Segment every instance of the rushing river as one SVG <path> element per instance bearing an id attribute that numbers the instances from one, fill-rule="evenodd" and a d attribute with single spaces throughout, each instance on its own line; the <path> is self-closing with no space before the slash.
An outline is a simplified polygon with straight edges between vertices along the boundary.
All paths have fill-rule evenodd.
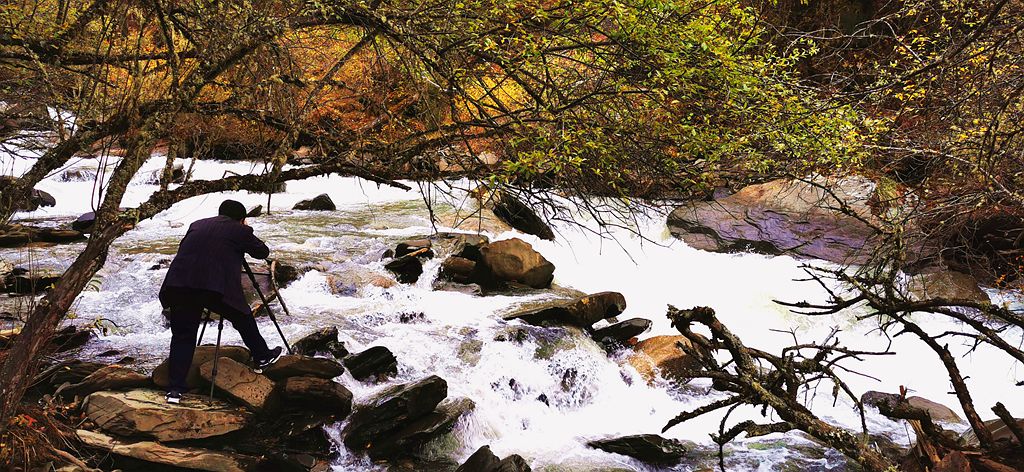
<path id="1" fill-rule="evenodd" d="M 852 326 L 853 313 L 813 318 L 793 315 L 772 300 L 823 300 L 823 293 L 816 284 L 794 280 L 804 277 L 800 261 L 785 257 L 714 254 L 691 249 L 669 235 L 662 215 L 639 221 L 640 238 L 627 230 L 610 230 L 611 240 L 566 224 L 556 227 L 558 238 L 553 243 L 515 232 L 488 218 L 466 220 L 457 231 L 481 231 L 493 241 L 515 236 L 529 242 L 556 266 L 554 283 L 563 289 L 512 296 L 481 296 L 431 289 L 443 255 L 424 264 L 425 273 L 416 284 L 381 288 L 368 283 L 361 274 L 386 274 L 380 255 L 400 241 L 434 232 L 422 195 L 339 176 L 288 183 L 287 192 L 272 196 L 272 214 L 250 219 L 250 224 L 272 249 L 272 258 L 314 268 L 282 291 L 292 316 L 279 318 L 286 336 L 292 341 L 320 327 L 338 326 L 347 348 L 353 353 L 378 344 L 392 349 L 399 361 L 399 375 L 386 384 L 362 384 L 346 374 L 337 379 L 353 391 L 357 403 L 389 385 L 436 374 L 448 381 L 449 395 L 470 397 L 477 405 L 449 437 L 432 445 L 431 454 L 459 462 L 485 443 L 500 457 L 515 453 L 524 456 L 535 470 L 655 470 L 629 458 L 586 448 L 586 440 L 615 435 L 657 433 L 672 416 L 722 397 L 698 382 L 682 389 L 663 384 L 648 386 L 620 355 L 609 355 L 588 338 L 558 331 L 548 338 L 534 337 L 521 344 L 493 340 L 512 326 L 501 315 L 522 304 L 569 296 L 571 289 L 589 293 L 608 290 L 624 293 L 629 307 L 620 319 L 640 317 L 653 320 L 653 329 L 643 335 L 676 334 L 665 317 L 667 303 L 682 308 L 707 305 L 749 345 L 775 352 L 793 340 L 786 330 L 795 329 L 801 341 L 820 341 L 833 326 L 844 329 L 839 338 L 847 345 L 866 350 L 884 348 L 889 341 L 866 326 Z M 85 357 L 114 349 L 138 358 L 140 369 L 149 369 L 165 357 L 171 333 L 164 323 L 156 294 L 178 242 L 192 221 L 212 215 L 223 198 L 235 198 L 249 207 L 267 203 L 266 196 L 240 192 L 191 198 L 137 227 L 114 244 L 97 291 L 85 291 L 75 303 L 71 323 L 106 325 L 108 332 L 86 348 Z M 903 335 L 893 341 L 897 355 L 856 362 L 849 366 L 880 380 L 852 374 L 847 380 L 858 394 L 868 390 L 895 392 L 904 384 L 914 393 L 958 409 L 939 361 L 920 344 Z M 846 462 L 835 452 L 823 452 L 798 434 L 778 435 L 739 441 L 727 448 L 729 470 L 844 470 Z M 981 411 L 1002 400 L 1011 411 L 1024 412 L 1024 397 L 1013 383 L 1024 379 L 1020 366 L 983 348 L 961 360 Z M 36 187 L 56 196 L 57 206 L 17 216 L 41 224 L 65 223 L 92 208 L 93 181 L 62 182 L 58 173 Z M 677 426 L 664 435 L 695 442 L 702 448 L 675 470 L 697 470 L 715 464 L 709 433 L 716 432 L 720 417 L 713 415 Z M 0 250 L 0 258 L 17 265 L 64 269 L 83 247 L 83 243 L 46 248 Z M 808 398 L 816 412 L 832 422 L 856 429 L 861 422 L 848 401 L 833 402 L 831 385 L 823 385 Z M 147 173 L 160 168 L 163 158 L 157 155 L 132 183 L 123 205 L 129 208 L 145 200 L 158 186 L 146 183 Z M 451 232 L 453 223 L 473 208 L 471 199 L 438 202 L 437 230 Z M 868 427 L 905 446 L 911 440 L 905 427 L 870 411 Z M 200 162 L 193 178 L 215 179 L 227 172 L 250 172 L 250 163 Z M 339 208 L 333 212 L 290 211 L 295 202 L 327 192 Z M 344 451 L 340 454 L 335 470 L 376 470 L 374 465 Z M 8 158 L 3 161 L 6 173 L 21 173 L 32 162 Z M 265 317 L 259 327 L 272 346 L 281 340 Z M 333 294 L 328 279 L 333 274 L 351 287 Z M 423 319 L 401 322 L 402 313 L 423 313 Z M 235 332 L 227 328 L 224 342 L 241 344 Z M 97 170 L 94 161 L 81 161 L 75 168 Z M 752 408 L 733 418 L 761 418 Z M 569 370 L 575 372 L 572 382 L 563 381 Z M 965 346 L 950 346 L 955 351 L 966 352 Z M 595 224 L 580 216 L 583 226 Z M 330 428 L 335 438 L 341 425 Z"/>

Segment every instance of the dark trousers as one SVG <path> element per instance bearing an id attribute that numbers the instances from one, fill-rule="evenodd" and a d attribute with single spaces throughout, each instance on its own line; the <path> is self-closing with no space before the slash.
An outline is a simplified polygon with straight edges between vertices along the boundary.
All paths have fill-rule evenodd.
<path id="1" fill-rule="evenodd" d="M 169 307 L 168 317 L 172 333 L 169 362 L 169 371 L 170 391 L 188 392 L 187 375 L 191 365 L 196 346 L 198 330 L 202 321 L 203 310 L 207 309 L 230 321 L 235 330 L 239 332 L 244 343 L 251 353 L 254 359 L 264 359 L 269 356 L 269 349 L 257 326 L 255 319 L 252 315 L 241 313 L 220 302 L 220 294 L 199 290 L 182 289 L 161 298 L 167 300 Z"/>

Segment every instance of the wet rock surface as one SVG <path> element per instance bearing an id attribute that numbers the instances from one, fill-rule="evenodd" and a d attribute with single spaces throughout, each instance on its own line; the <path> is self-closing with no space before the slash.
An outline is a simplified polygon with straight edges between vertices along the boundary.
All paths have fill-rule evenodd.
<path id="1" fill-rule="evenodd" d="M 456 469 L 456 472 L 530 472 L 531 469 L 527 462 L 519 455 L 511 455 L 503 459 L 499 459 L 491 450 L 487 445 L 481 447 L 475 452 L 462 464 Z"/>
<path id="2" fill-rule="evenodd" d="M 555 267 L 529 244 L 517 238 L 512 238 L 491 243 L 481 248 L 479 261 L 477 261 L 475 278 L 478 282 L 491 286 L 496 286 L 503 282 L 513 282 L 520 283 L 533 288 L 548 288 L 551 284 Z"/>
<path id="3" fill-rule="evenodd" d="M 468 398 L 444 399 L 435 410 L 408 423 L 397 430 L 374 442 L 368 447 L 367 452 L 371 459 L 392 458 L 407 454 L 434 438 L 451 431 L 459 419 L 473 409 L 476 405 Z"/>
<path id="4" fill-rule="evenodd" d="M 688 450 L 678 441 L 651 434 L 637 435 L 591 441 L 588 446 L 608 452 L 629 456 L 646 463 L 661 465 L 669 465 L 679 463 L 685 456 Z"/>
<path id="5" fill-rule="evenodd" d="M 337 359 L 341 359 L 349 354 L 343 343 L 338 340 L 338 328 L 334 326 L 320 329 L 309 334 L 292 344 L 293 353 L 310 356 L 318 354 L 329 354 Z"/>
<path id="6" fill-rule="evenodd" d="M 609 347 L 615 347 L 629 344 L 630 340 L 649 330 L 652 324 L 650 320 L 639 318 L 633 318 L 627 320 L 612 324 L 594 331 L 591 336 L 595 340 Z"/>
<path id="7" fill-rule="evenodd" d="M 599 321 L 619 315 L 626 309 L 626 302 L 624 296 L 617 292 L 601 292 L 595 294 L 587 295 L 562 304 L 537 310 L 528 311 L 507 316 L 507 320 L 517 319 L 538 326 L 574 326 L 585 329 L 590 329 L 593 324 Z"/>
<path id="8" fill-rule="evenodd" d="M 634 346 L 634 353 L 627 358 L 627 362 L 635 368 L 649 384 L 658 376 L 679 382 L 684 382 L 688 380 L 685 371 L 698 367 L 697 359 L 683 350 L 679 345 L 692 346 L 685 337 L 678 335 L 664 335 L 644 339 Z"/>
<path id="9" fill-rule="evenodd" d="M 184 395 L 180 405 L 171 405 L 166 402 L 162 391 L 140 389 L 123 392 L 96 392 L 87 397 L 84 403 L 84 413 L 104 431 L 123 437 L 148 437 L 162 442 L 189 439 L 199 439 L 222 435 L 242 429 L 250 420 L 249 414 L 227 403 L 194 395 Z"/>
<path id="10" fill-rule="evenodd" d="M 352 410 L 352 392 L 340 384 L 331 380 L 315 377 L 302 376 L 289 378 L 283 381 L 280 386 L 287 404 L 299 404 L 304 405 L 311 409 L 326 410 L 341 417 L 346 417 Z"/>
<path id="11" fill-rule="evenodd" d="M 293 210 L 327 211 L 334 211 L 338 208 L 328 194 L 321 194 L 311 199 L 303 200 L 294 205 Z"/>
<path id="12" fill-rule="evenodd" d="M 390 350 L 383 346 L 375 346 L 356 354 L 351 355 L 343 360 L 344 365 L 348 368 L 351 375 L 358 380 L 377 379 L 385 377 L 397 373 L 397 359 Z"/>
<path id="13" fill-rule="evenodd" d="M 216 377 L 213 376 L 215 360 L 208 361 L 200 366 L 200 374 L 205 381 L 214 384 L 217 390 L 224 392 L 233 400 L 255 411 L 261 411 L 274 406 L 275 388 L 274 382 L 264 375 L 255 373 L 247 366 L 227 357 L 221 357 L 216 364 Z"/>
<path id="14" fill-rule="evenodd" d="M 374 397 L 367 403 L 357 407 L 348 424 L 342 433 L 344 445 L 356 451 L 364 451 L 377 441 L 385 439 L 416 420 L 432 412 L 447 395 L 447 381 L 436 376 L 430 376 L 418 381 L 389 388 Z"/>
<path id="15" fill-rule="evenodd" d="M 336 361 L 329 359 L 295 355 L 285 355 L 272 365 L 263 371 L 263 375 L 273 380 L 282 380 L 290 377 L 305 376 L 309 376 L 327 379 L 331 379 L 344 373 L 344 367 Z"/>

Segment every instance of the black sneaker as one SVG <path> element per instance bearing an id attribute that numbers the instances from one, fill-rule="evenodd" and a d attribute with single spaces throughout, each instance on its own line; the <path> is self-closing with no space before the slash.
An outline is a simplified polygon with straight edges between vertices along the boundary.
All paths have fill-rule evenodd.
<path id="1" fill-rule="evenodd" d="M 179 404 L 182 396 L 181 393 L 174 391 L 170 391 L 166 393 L 165 398 L 166 402 L 170 404 Z"/>
<path id="2" fill-rule="evenodd" d="M 270 366 L 280 359 L 283 354 L 283 350 L 281 347 L 277 347 L 269 351 L 269 354 L 267 358 L 260 360 L 254 360 L 254 366 L 253 371 L 256 373 L 262 373 L 264 369 Z"/>

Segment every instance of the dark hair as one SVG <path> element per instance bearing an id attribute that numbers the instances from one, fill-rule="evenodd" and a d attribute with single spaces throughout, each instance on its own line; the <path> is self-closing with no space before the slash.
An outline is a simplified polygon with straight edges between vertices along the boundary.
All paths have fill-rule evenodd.
<path id="1" fill-rule="evenodd" d="M 247 216 L 247 212 L 243 204 L 237 201 L 228 199 L 224 201 L 219 208 L 219 215 L 226 216 L 240 222 Z"/>

